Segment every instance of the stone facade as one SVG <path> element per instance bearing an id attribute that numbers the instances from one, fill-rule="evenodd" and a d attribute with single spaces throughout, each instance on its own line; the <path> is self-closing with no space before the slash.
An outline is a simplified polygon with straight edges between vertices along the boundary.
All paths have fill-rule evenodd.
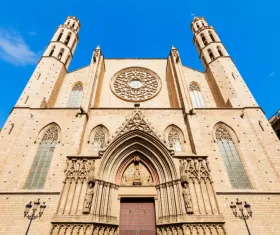
<path id="1" fill-rule="evenodd" d="M 251 204 L 254 216 L 247 221 L 253 234 L 280 234 L 280 226 L 278 222 L 280 215 L 280 147 L 278 139 L 261 109 L 257 104 L 214 29 L 202 17 L 194 19 L 191 26 L 194 36 L 194 42 L 206 72 L 197 71 L 182 65 L 178 50 L 172 47 L 166 59 L 105 59 L 99 46 L 95 49 L 89 65 L 71 72 L 67 71 L 77 44 L 80 22 L 74 17 L 68 17 L 64 24 L 59 27 L 1 131 L 0 198 L 1 218 L 0 234 L 10 235 L 23 234 L 29 222 L 23 216 L 25 204 L 39 198 L 46 203 L 47 207 L 42 217 L 33 222 L 29 234 L 64 235 L 127 234 L 119 229 L 122 198 L 148 198 L 154 200 L 156 228 L 151 234 L 225 235 L 240 235 L 247 234 L 244 222 L 234 217 L 230 208 L 230 202 L 238 198 Z"/>

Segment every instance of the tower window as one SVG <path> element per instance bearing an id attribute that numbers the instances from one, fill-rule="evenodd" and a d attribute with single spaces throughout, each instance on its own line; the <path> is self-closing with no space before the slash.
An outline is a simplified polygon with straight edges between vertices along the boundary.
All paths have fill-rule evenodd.
<path id="1" fill-rule="evenodd" d="M 190 85 L 189 90 L 192 103 L 193 104 L 193 108 L 205 108 L 205 105 L 200 88 L 198 84 L 194 82 L 193 81 Z"/>
<path id="2" fill-rule="evenodd" d="M 208 53 L 211 60 L 212 62 L 215 58 L 211 49 L 208 49 Z"/>
<path id="3" fill-rule="evenodd" d="M 202 60 L 205 66 L 207 66 L 207 63 L 204 56 L 202 56 Z"/>
<path id="4" fill-rule="evenodd" d="M 210 31 L 209 30 L 209 35 L 212 41 L 215 42 L 215 39 Z"/>
<path id="5" fill-rule="evenodd" d="M 203 21 L 201 22 L 202 26 L 205 26 Z"/>
<path id="6" fill-rule="evenodd" d="M 64 52 L 64 49 L 61 49 L 59 55 L 58 54 L 58 58 L 60 61 L 62 57 Z"/>
<path id="7" fill-rule="evenodd" d="M 73 23 L 72 26 L 73 29 L 75 27 L 75 23 Z"/>
<path id="8" fill-rule="evenodd" d="M 196 24 L 197 30 L 200 28 L 199 24 L 197 22 Z"/>
<path id="9" fill-rule="evenodd" d="M 220 56 L 223 56 L 223 54 L 220 47 L 217 47 L 218 52 Z"/>
<path id="10" fill-rule="evenodd" d="M 217 141 L 218 146 L 224 162 L 228 175 L 231 184 L 233 188 L 240 189 L 246 189 L 251 188 L 251 186 L 248 179 L 244 169 L 232 137 L 228 129 L 225 125 L 222 124 L 217 127 L 215 134 Z"/>
<path id="11" fill-rule="evenodd" d="M 59 130 L 58 126 L 54 125 L 51 125 L 45 132 L 41 141 L 31 168 L 25 187 L 27 189 L 42 189 L 44 185 L 48 171 L 52 158 L 56 145 L 58 140 Z"/>
<path id="12" fill-rule="evenodd" d="M 65 45 L 67 46 L 69 42 L 71 37 L 71 33 L 70 32 L 67 36 L 67 37 L 65 41 Z"/>
<path id="13" fill-rule="evenodd" d="M 204 45 L 205 46 L 208 44 L 206 39 L 204 35 L 205 34 L 201 34 L 201 38 Z"/>
<path id="14" fill-rule="evenodd" d="M 75 84 L 71 92 L 68 103 L 68 107 L 79 107 L 81 102 L 81 100 L 83 89 L 83 84 L 80 82 L 79 82 Z"/>
<path id="15" fill-rule="evenodd" d="M 54 45 L 49 55 L 50 56 L 52 56 L 54 52 L 55 48 L 55 47 Z"/>
<path id="16" fill-rule="evenodd" d="M 63 34 L 63 30 L 62 30 L 57 39 L 57 41 L 61 41 L 60 40 Z"/>

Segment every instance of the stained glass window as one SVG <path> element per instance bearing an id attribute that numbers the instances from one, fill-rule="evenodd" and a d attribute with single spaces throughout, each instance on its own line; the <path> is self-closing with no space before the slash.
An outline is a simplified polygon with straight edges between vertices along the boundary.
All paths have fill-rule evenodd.
<path id="1" fill-rule="evenodd" d="M 193 108 L 204 108 L 206 107 L 203 99 L 202 94 L 200 90 L 200 87 L 195 83 L 191 83 L 189 90 L 190 91 L 190 95 L 193 106 Z"/>
<path id="2" fill-rule="evenodd" d="M 226 126 L 220 125 L 216 130 L 216 137 L 218 146 L 224 162 L 228 175 L 231 184 L 233 188 L 240 189 L 246 189 L 251 188 L 249 181 L 244 169 L 238 153 L 237 151 L 231 135 L 230 134 Z"/>
<path id="3" fill-rule="evenodd" d="M 42 189 L 44 185 L 48 171 L 52 158 L 58 139 L 59 130 L 57 126 L 55 125 L 51 125 L 45 132 L 41 141 L 31 168 L 26 185 L 25 186 L 26 189 Z"/>
<path id="4" fill-rule="evenodd" d="M 93 147 L 94 151 L 99 151 L 100 148 L 104 148 L 105 147 L 106 135 L 106 128 L 102 126 L 98 126 L 95 131 L 93 137 Z"/>
<path id="5" fill-rule="evenodd" d="M 68 103 L 68 107 L 79 107 L 81 102 L 81 100 L 83 89 L 83 84 L 81 82 L 77 82 L 79 83 L 76 83 L 71 92 Z"/>
<path id="6" fill-rule="evenodd" d="M 177 127 L 173 126 L 172 126 L 169 132 L 168 137 L 169 146 L 174 149 L 175 152 L 179 152 L 182 151 L 181 143 L 182 141 L 180 137 L 180 131 Z"/>

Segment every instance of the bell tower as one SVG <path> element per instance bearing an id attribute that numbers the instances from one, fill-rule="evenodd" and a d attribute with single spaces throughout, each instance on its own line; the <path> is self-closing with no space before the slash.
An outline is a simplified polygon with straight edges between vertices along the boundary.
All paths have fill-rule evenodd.
<path id="1" fill-rule="evenodd" d="M 250 107 L 254 107 L 258 106 L 256 102 L 232 60 L 227 51 L 213 27 L 209 25 L 203 17 L 195 17 L 191 25 L 191 29 L 194 35 L 193 42 L 199 54 L 199 58 L 200 58 L 206 71 L 208 82 L 214 96 L 218 108 L 219 107 L 230 107 L 235 108 Z"/>
<path id="2" fill-rule="evenodd" d="M 69 16 L 63 24 L 59 26 L 51 40 L 26 86 L 17 103 L 15 107 L 24 107 L 41 108 L 54 107 L 56 99 L 68 68 L 71 61 L 79 39 L 78 34 L 80 28 L 80 24 L 79 20 L 75 17 Z"/>

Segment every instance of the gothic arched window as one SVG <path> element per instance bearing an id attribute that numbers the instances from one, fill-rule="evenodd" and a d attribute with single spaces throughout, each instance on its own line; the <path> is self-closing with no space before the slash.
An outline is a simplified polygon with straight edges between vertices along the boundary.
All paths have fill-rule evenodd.
<path id="1" fill-rule="evenodd" d="M 223 56 L 223 54 L 220 47 L 218 45 L 217 49 L 220 56 Z"/>
<path id="2" fill-rule="evenodd" d="M 215 42 L 215 39 L 212 34 L 210 30 L 209 32 L 208 32 L 210 37 L 213 42 Z"/>
<path id="3" fill-rule="evenodd" d="M 62 30 L 59 35 L 57 39 L 57 41 L 61 41 L 60 40 L 62 36 L 64 31 Z"/>
<path id="4" fill-rule="evenodd" d="M 173 149 L 176 152 L 180 152 L 182 151 L 183 135 L 180 129 L 174 125 L 172 125 L 167 128 L 167 138 L 169 147 Z"/>
<path id="5" fill-rule="evenodd" d="M 208 53 L 211 60 L 212 61 L 215 59 L 213 53 L 211 49 L 208 49 Z"/>
<path id="6" fill-rule="evenodd" d="M 67 46 L 69 42 L 71 37 L 71 33 L 69 33 L 66 38 L 65 41 L 65 45 Z"/>
<path id="7" fill-rule="evenodd" d="M 81 100 L 83 89 L 83 84 L 80 82 L 79 82 L 75 84 L 71 92 L 68 102 L 68 107 L 79 107 L 81 102 Z"/>
<path id="8" fill-rule="evenodd" d="M 201 38 L 204 45 L 205 47 L 208 43 L 204 35 L 205 34 L 201 34 Z"/>
<path id="9" fill-rule="evenodd" d="M 34 160 L 28 177 L 27 182 L 25 186 L 26 189 L 42 189 L 44 185 L 48 171 L 52 158 L 58 139 L 59 132 L 59 128 L 56 124 L 52 124 L 45 132 L 40 143 Z"/>
<path id="10" fill-rule="evenodd" d="M 219 125 L 218 125 L 215 131 L 215 135 L 219 149 L 223 159 L 228 175 L 231 184 L 233 188 L 240 189 L 246 189 L 251 188 L 249 181 L 244 169 L 238 153 L 234 142 L 229 130 L 226 125 L 222 124 L 221 124 Z"/>
<path id="11" fill-rule="evenodd" d="M 205 108 L 205 105 L 200 88 L 198 84 L 194 82 L 193 81 L 190 85 L 189 89 L 190 93 L 191 100 L 193 105 L 193 108 Z"/>
<path id="12" fill-rule="evenodd" d="M 52 56 L 54 52 L 55 48 L 55 47 L 54 45 L 49 55 L 50 56 Z"/>
<path id="13" fill-rule="evenodd" d="M 92 141 L 93 149 L 94 151 L 98 151 L 106 146 L 106 141 L 108 137 L 108 132 L 107 128 L 101 125 L 100 125 L 96 127 L 95 127 L 92 133 Z"/>
<path id="14" fill-rule="evenodd" d="M 64 52 L 64 49 L 62 48 L 59 53 L 58 55 L 58 59 L 61 60 L 62 57 Z"/>

